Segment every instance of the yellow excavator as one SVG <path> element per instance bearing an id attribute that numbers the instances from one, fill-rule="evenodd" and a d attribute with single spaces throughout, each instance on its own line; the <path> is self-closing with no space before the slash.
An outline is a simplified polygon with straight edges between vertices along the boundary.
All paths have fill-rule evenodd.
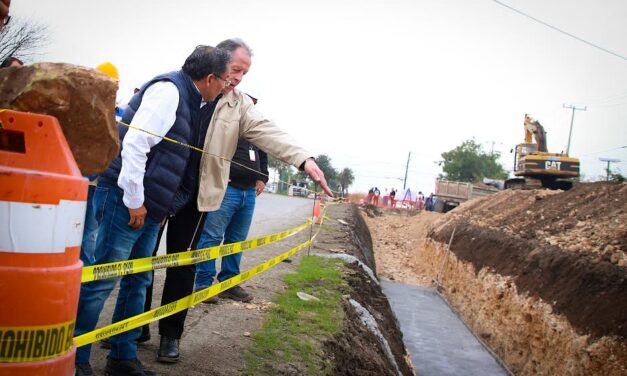
<path id="1" fill-rule="evenodd" d="M 566 154 L 556 153 L 549 153 L 547 149 L 546 132 L 541 124 L 526 113 L 524 122 L 525 142 L 517 145 L 514 151 L 515 155 L 513 172 L 516 177 L 505 181 L 505 188 L 520 189 L 529 189 L 542 188 L 567 190 L 573 187 L 573 180 L 567 180 L 579 177 L 580 159 L 570 157 Z"/>

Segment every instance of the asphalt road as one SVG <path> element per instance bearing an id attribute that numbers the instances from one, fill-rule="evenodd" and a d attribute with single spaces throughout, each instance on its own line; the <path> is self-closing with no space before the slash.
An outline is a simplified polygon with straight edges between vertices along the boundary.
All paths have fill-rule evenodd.
<path id="1" fill-rule="evenodd" d="M 300 197 L 293 197 L 263 192 L 256 200 L 256 205 L 251 228 L 249 232 L 249 238 L 253 238 L 287 229 L 301 223 L 306 219 L 312 215 L 314 200 Z M 165 236 L 160 243 L 158 254 L 166 254 Z"/>
<path id="2" fill-rule="evenodd" d="M 295 220 L 300 223 L 312 215 L 314 200 L 310 199 L 298 197 L 290 197 L 274 194 L 264 193 L 257 197 L 255 212 L 253 218 L 253 223 L 249 234 L 249 238 L 255 237 L 279 231 L 293 226 Z"/>

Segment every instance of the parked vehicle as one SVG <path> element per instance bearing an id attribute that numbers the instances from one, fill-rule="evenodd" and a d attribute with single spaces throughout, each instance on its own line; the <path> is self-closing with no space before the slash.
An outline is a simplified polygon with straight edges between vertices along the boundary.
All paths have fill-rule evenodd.
<path id="1" fill-rule="evenodd" d="M 293 185 L 288 188 L 288 194 L 289 196 L 302 197 L 307 197 L 309 193 L 309 191 L 307 188 L 296 185 Z"/>
<path id="2" fill-rule="evenodd" d="M 499 191 L 497 188 L 484 184 L 473 184 L 465 182 L 450 181 L 438 179 L 436 179 L 434 211 L 439 212 L 447 212 L 458 206 L 462 203 L 474 198 L 481 197 L 495 193 Z"/>

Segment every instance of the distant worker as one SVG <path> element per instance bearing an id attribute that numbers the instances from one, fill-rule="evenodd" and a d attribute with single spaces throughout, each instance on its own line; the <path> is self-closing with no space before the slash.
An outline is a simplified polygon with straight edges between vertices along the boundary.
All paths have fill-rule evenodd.
<path id="1" fill-rule="evenodd" d="M 96 213 L 102 213 L 104 207 L 94 207 L 93 198 L 96 189 L 98 174 L 86 175 L 90 182 L 88 188 L 88 195 L 86 205 L 86 210 L 82 242 L 80 254 L 80 258 L 84 266 L 89 266 L 94 264 L 94 252 L 99 224 L 99 215 Z M 97 66 L 95 69 L 100 72 L 105 74 L 115 82 L 119 82 L 119 73 L 116 66 L 109 62 L 105 62 Z"/>
<path id="2" fill-rule="evenodd" d="M 425 210 L 428 211 L 433 211 L 434 209 L 435 200 L 434 195 L 432 192 L 429 197 L 426 198 L 425 203 Z"/>
<path id="3" fill-rule="evenodd" d="M 373 187 L 371 188 L 370 188 L 366 197 L 366 203 L 369 205 L 371 205 L 373 200 L 374 194 L 374 187 Z"/>
<path id="4" fill-rule="evenodd" d="M 390 202 L 390 206 L 393 208 L 395 208 L 396 203 L 395 198 L 396 194 L 396 190 L 393 188 L 392 188 L 389 195 Z"/>
<path id="5" fill-rule="evenodd" d="M 379 189 L 376 186 L 373 191 L 374 194 L 373 199 L 373 204 L 374 206 L 378 206 L 379 204 L 379 198 L 381 193 Z"/>

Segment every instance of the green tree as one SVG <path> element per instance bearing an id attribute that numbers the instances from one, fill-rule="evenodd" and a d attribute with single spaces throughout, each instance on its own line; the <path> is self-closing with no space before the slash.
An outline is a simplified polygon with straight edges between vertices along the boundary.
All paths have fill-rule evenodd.
<path id="1" fill-rule="evenodd" d="M 441 163 L 444 174 L 439 176 L 448 180 L 468 182 L 472 183 L 480 181 L 485 177 L 495 179 L 506 179 L 508 174 L 497 161 L 501 153 L 487 153 L 483 150 L 482 146 L 473 139 L 462 142 L 462 144 L 447 152 L 442 153 L 442 159 Z"/>
<path id="2" fill-rule="evenodd" d="M 319 167 L 323 172 L 328 185 L 331 189 L 336 191 L 339 189 L 338 180 L 338 171 L 332 166 L 332 162 L 330 157 L 324 154 L 321 154 L 316 157 L 316 162 Z"/>
<path id="3" fill-rule="evenodd" d="M 607 176 L 610 178 L 607 180 L 614 182 L 625 182 L 626 178 L 625 177 L 621 172 L 620 169 L 615 169 L 618 170 L 614 172 L 610 171 L 612 170 L 606 169 L 607 173 Z"/>
<path id="4" fill-rule="evenodd" d="M 268 167 L 276 170 L 279 177 L 278 176 L 279 181 L 277 187 L 277 193 L 286 193 L 288 189 L 288 182 L 290 182 L 293 176 L 293 170 L 291 166 L 283 162 L 268 155 Z"/>
<path id="5" fill-rule="evenodd" d="M 338 181 L 341 189 L 342 195 L 346 195 L 348 191 L 348 187 L 353 183 L 355 178 L 354 177 L 353 171 L 349 168 L 345 168 L 339 173 L 338 177 Z"/>

